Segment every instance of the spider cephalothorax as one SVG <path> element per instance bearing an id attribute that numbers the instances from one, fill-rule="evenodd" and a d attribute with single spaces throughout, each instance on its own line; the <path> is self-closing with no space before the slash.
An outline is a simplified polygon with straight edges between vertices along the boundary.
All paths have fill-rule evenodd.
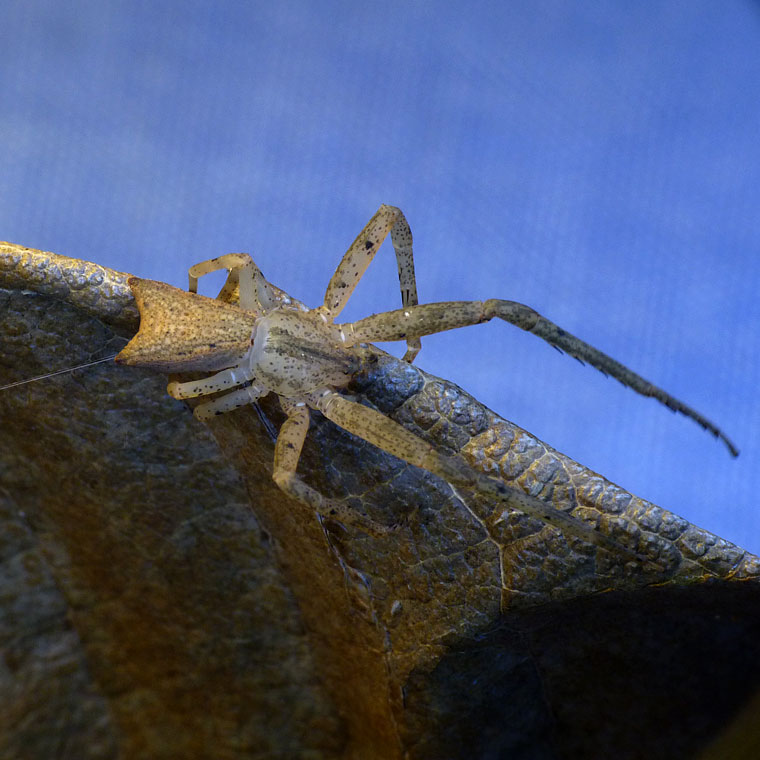
<path id="1" fill-rule="evenodd" d="M 606 536 L 541 500 L 470 468 L 460 457 L 445 455 L 383 414 L 346 398 L 340 392 L 360 367 L 355 347 L 363 342 L 404 340 L 408 343 L 404 360 L 412 362 L 420 349 L 420 336 L 499 318 L 535 334 L 561 350 L 605 372 L 641 394 L 652 397 L 690 417 L 725 442 L 734 455 L 736 448 L 717 427 L 693 410 L 596 349 L 569 334 L 525 305 L 502 300 L 418 304 L 410 229 L 400 209 L 383 205 L 348 249 L 328 285 L 323 305 L 311 310 L 268 282 L 248 254 L 229 254 L 191 267 L 189 293 L 161 283 L 132 277 L 129 281 L 141 314 L 140 330 L 115 361 L 173 373 L 205 371 L 215 373 L 199 380 L 169 383 L 168 393 L 178 399 L 217 395 L 195 406 L 194 414 L 201 420 L 230 411 L 274 391 L 288 416 L 277 437 L 273 478 L 284 491 L 324 515 L 350 522 L 375 535 L 386 530 L 337 502 L 328 500 L 297 477 L 296 469 L 309 423 L 309 409 L 317 410 L 338 425 L 403 460 L 437 474 L 455 486 L 474 487 L 513 507 L 594 543 L 633 555 Z M 403 308 L 350 323 L 334 323 L 385 237 L 390 234 L 396 252 Z M 220 268 L 230 272 L 218 300 L 197 295 L 197 278 Z M 239 304 L 227 303 L 239 287 Z"/>

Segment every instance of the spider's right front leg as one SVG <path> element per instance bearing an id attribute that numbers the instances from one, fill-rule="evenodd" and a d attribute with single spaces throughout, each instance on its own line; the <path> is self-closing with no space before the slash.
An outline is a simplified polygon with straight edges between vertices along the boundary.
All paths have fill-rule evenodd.
<path id="1" fill-rule="evenodd" d="M 641 555 L 565 512 L 555 508 L 549 503 L 470 467 L 461 456 L 447 456 L 393 420 L 374 410 L 352 401 L 334 392 L 313 395 L 311 401 L 325 416 L 339 426 L 404 461 L 433 473 L 456 487 L 472 488 L 490 496 L 508 508 L 521 511 L 554 527 L 628 559 L 651 564 L 649 558 Z"/>
<path id="2" fill-rule="evenodd" d="M 273 480 L 283 492 L 311 508 L 324 518 L 338 521 L 355 527 L 375 537 L 385 536 L 392 532 L 395 528 L 382 526 L 348 506 L 327 499 L 307 484 L 295 473 L 309 425 L 309 410 L 307 406 L 280 398 L 281 403 L 288 416 L 280 429 L 275 448 Z"/>

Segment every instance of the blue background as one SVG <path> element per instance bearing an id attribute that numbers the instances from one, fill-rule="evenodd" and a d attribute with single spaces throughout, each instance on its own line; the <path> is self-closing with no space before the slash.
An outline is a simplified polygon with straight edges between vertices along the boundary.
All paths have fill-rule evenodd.
<path id="1" fill-rule="evenodd" d="M 345 249 L 382 201 L 403 208 L 414 230 L 421 301 L 499 297 L 522 301 L 660 385 L 721 425 L 743 451 L 737 461 L 699 427 L 500 322 L 425 339 L 418 365 L 458 383 L 493 409 L 626 488 L 758 553 L 759 364 L 756 356 L 760 321 L 760 5 L 750 0 L 447 2 L 60 2 L 30 1 L 4 4 L 0 28 L 0 238 L 80 258 L 185 287 L 188 266 L 229 251 L 250 251 L 270 279 L 313 307 L 319 304 L 330 276 Z M 391 247 L 377 258 L 343 315 L 347 320 L 400 305 Z"/>

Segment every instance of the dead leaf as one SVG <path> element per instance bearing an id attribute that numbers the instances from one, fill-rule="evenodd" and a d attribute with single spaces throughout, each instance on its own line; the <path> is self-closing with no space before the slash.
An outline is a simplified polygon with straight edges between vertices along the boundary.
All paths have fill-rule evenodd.
<path id="1" fill-rule="evenodd" d="M 704 748 L 760 686 L 760 561 L 754 556 L 615 486 L 495 415 L 457 387 L 378 352 L 369 351 L 352 392 L 444 450 L 461 451 L 474 465 L 568 509 L 660 561 L 663 570 L 626 562 L 516 513 L 503 514 L 476 494 L 455 494 L 445 482 L 394 459 L 316 416 L 299 470 L 322 493 L 349 501 L 379 522 L 407 521 L 393 537 L 378 539 L 325 524 L 271 482 L 273 439 L 282 414 L 274 397 L 203 425 L 165 394 L 166 377 L 109 363 L 1 392 L 0 534 L 1 651 L 0 757 L 7 758 L 413 758 L 687 758 Z M 123 274 L 67 257 L 0 243 L 1 384 L 114 354 L 137 329 L 137 315 Z"/>

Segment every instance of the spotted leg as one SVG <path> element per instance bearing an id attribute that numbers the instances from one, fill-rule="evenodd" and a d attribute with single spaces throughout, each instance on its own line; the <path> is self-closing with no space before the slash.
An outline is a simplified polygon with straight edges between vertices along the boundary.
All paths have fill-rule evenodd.
<path id="1" fill-rule="evenodd" d="M 328 285 L 323 305 L 317 310 L 331 323 L 343 309 L 353 291 L 371 262 L 380 246 L 390 232 L 392 244 L 396 255 L 402 300 L 402 306 L 406 308 L 418 304 L 418 299 L 413 257 L 413 244 L 411 230 L 401 210 L 393 206 L 382 205 L 348 249 L 336 270 Z M 411 363 L 421 348 L 421 343 L 418 336 L 407 338 L 407 351 L 403 359 Z"/>
<path id="2" fill-rule="evenodd" d="M 247 355 L 239 364 L 206 377 L 185 382 L 171 381 L 167 387 L 168 394 L 179 400 L 197 397 L 228 390 L 237 386 L 242 386 L 222 396 L 197 405 L 194 410 L 194 416 L 202 421 L 216 415 L 231 411 L 247 404 L 254 403 L 268 392 L 266 387 L 254 385 L 254 376 L 250 366 L 250 359 Z"/>
<path id="3" fill-rule="evenodd" d="M 378 412 L 348 399 L 334 392 L 326 392 L 309 396 L 309 403 L 319 410 L 334 423 L 404 461 L 436 474 L 455 487 L 471 488 L 487 494 L 500 501 L 508 508 L 519 510 L 565 532 L 608 550 L 637 561 L 648 562 L 648 558 L 627 548 L 583 522 L 541 500 L 510 486 L 498 479 L 489 477 L 473 469 L 459 456 L 447 456 L 394 421 Z"/>
<path id="4" fill-rule="evenodd" d="M 217 298 L 223 300 L 229 300 L 235 289 L 239 286 L 240 307 L 250 311 L 266 312 L 277 306 L 278 302 L 270 284 L 249 255 L 242 253 L 232 253 L 198 263 L 189 269 L 189 292 L 197 293 L 198 281 L 201 276 L 222 269 L 229 269 L 229 275 Z"/>
<path id="5" fill-rule="evenodd" d="M 249 385 L 226 394 L 212 400 L 197 405 L 194 410 L 194 415 L 198 420 L 203 421 L 215 416 L 229 412 L 246 405 L 253 404 L 260 398 L 268 393 L 267 389 Z"/>
<path id="6" fill-rule="evenodd" d="M 427 335 L 447 330 L 486 322 L 496 317 L 540 337 L 556 348 L 612 377 L 641 395 L 654 398 L 672 410 L 679 412 L 692 419 L 703 428 L 724 442 L 733 456 L 738 454 L 737 448 L 720 429 L 698 412 L 632 371 L 622 364 L 565 331 L 527 306 L 511 301 L 493 299 L 485 301 L 446 302 L 420 305 L 371 316 L 353 323 L 339 325 L 347 346 L 362 342 L 401 340 L 410 336 Z"/>
<path id="7" fill-rule="evenodd" d="M 373 536 L 381 536 L 389 534 L 393 529 L 381 525 L 347 506 L 325 498 L 317 491 L 306 484 L 296 473 L 298 463 L 309 425 L 309 407 L 281 398 L 281 403 L 288 416 L 279 431 L 275 448 L 273 479 L 280 489 L 293 498 L 310 507 L 323 517 L 353 526 Z"/>

